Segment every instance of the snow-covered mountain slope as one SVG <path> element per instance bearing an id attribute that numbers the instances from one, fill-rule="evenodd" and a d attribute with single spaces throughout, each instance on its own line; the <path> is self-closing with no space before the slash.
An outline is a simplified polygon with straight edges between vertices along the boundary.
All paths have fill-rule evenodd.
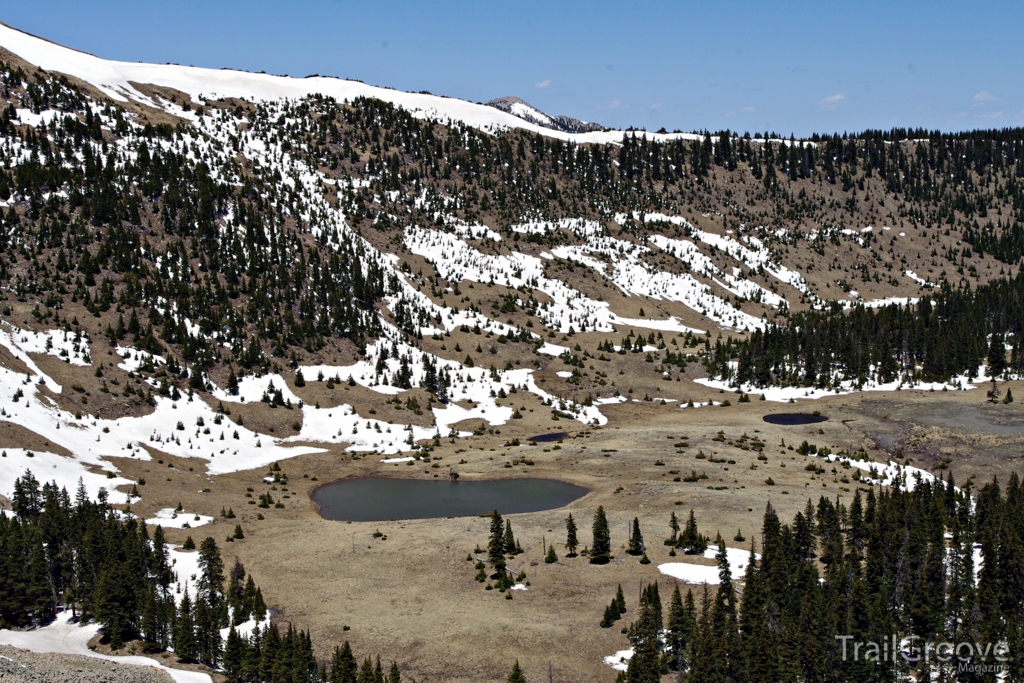
<path id="1" fill-rule="evenodd" d="M 527 122 L 568 133 L 585 133 L 604 130 L 602 126 L 563 115 L 550 116 L 520 98 L 512 96 L 493 99 L 485 104 L 521 118 Z"/>
<path id="2" fill-rule="evenodd" d="M 1003 266 L 965 247 L 966 232 L 938 232 L 927 201 L 886 199 L 893 184 L 857 160 L 836 171 L 832 149 L 868 159 L 868 144 L 831 142 L 829 149 L 724 135 L 662 145 L 616 132 L 575 134 L 554 129 L 559 121 L 516 99 L 509 110 L 327 78 L 298 79 L 230 71 L 111 62 L 0 26 L 0 45 L 23 61 L 92 85 L 83 92 L 52 75 L 0 64 L 0 301 L 0 421 L 19 434 L 0 461 L 0 496 L 25 469 L 90 490 L 121 486 L 114 500 L 127 501 L 128 469 L 115 461 L 169 456 L 202 460 L 206 475 L 231 473 L 332 448 L 381 456 L 428 451 L 431 442 L 471 437 L 469 429 L 511 441 L 548 429 L 587 429 L 616 419 L 616 403 L 704 406 L 708 388 L 804 399 L 871 386 L 855 376 L 829 378 L 818 388 L 736 385 L 737 361 L 710 344 L 785 324 L 791 311 L 909 303 L 943 279 L 1001 274 Z M 286 423 L 227 423 L 221 405 L 243 412 L 262 401 L 293 411 Z M 998 193 L 960 202 L 1008 217 L 1012 198 Z M 700 377 L 715 358 L 723 359 L 711 380 Z M 200 100 L 189 108 L 170 89 Z"/>
<path id="3" fill-rule="evenodd" d="M 572 133 L 533 122 L 494 107 L 441 96 L 404 92 L 370 85 L 357 81 L 326 77 L 295 78 L 230 70 L 113 61 L 68 48 L 0 23 L 0 46 L 28 62 L 49 71 L 63 73 L 88 83 L 113 100 L 120 102 L 132 100 L 148 106 L 159 105 L 138 89 L 136 85 L 151 85 L 171 88 L 185 93 L 198 100 L 233 97 L 257 100 L 299 99 L 317 93 L 345 102 L 361 97 L 377 98 L 405 109 L 417 116 L 447 122 L 459 122 L 482 130 L 493 131 L 511 128 L 519 128 L 551 137 L 583 143 L 607 143 L 621 141 L 623 131 L 599 131 Z M 689 134 L 647 134 L 650 139 L 698 138 Z"/>

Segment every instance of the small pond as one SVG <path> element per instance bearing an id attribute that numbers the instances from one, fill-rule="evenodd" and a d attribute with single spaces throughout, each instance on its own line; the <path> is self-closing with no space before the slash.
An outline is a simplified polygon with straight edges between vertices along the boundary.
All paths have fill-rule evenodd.
<path id="1" fill-rule="evenodd" d="M 768 423 L 777 425 L 790 426 L 813 424 L 828 421 L 828 417 L 820 414 L 798 413 L 776 413 L 763 416 L 763 420 Z"/>
<path id="2" fill-rule="evenodd" d="M 508 479 L 475 481 L 423 480 L 368 477 L 342 480 L 325 485 L 315 490 L 311 497 L 318 506 L 321 517 L 339 521 L 380 521 L 431 518 L 477 516 L 496 509 L 502 514 L 532 512 L 562 507 L 588 493 L 586 488 L 561 481 L 545 479 Z"/>
<path id="3" fill-rule="evenodd" d="M 527 441 L 542 443 L 553 442 L 559 441 L 567 437 L 567 433 L 563 432 L 558 432 L 554 433 L 548 433 L 530 437 Z"/>

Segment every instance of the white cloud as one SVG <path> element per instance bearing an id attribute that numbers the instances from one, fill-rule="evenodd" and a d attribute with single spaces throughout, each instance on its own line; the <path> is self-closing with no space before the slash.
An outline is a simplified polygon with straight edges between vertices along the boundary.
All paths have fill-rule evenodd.
<path id="1" fill-rule="evenodd" d="M 986 104 L 1000 101 L 1000 98 L 987 91 L 983 90 L 974 95 L 972 99 L 974 100 L 976 106 L 983 106 Z"/>
<path id="2" fill-rule="evenodd" d="M 650 105 L 650 109 L 652 110 L 656 110 L 660 109 L 664 106 L 663 103 L 655 103 Z"/>
<path id="3" fill-rule="evenodd" d="M 740 108 L 740 112 L 747 113 L 752 113 L 756 111 L 756 107 L 752 106 L 745 106 Z"/>
<path id="4" fill-rule="evenodd" d="M 551 79 L 546 79 L 535 84 L 535 87 L 539 89 L 544 89 L 548 88 L 551 84 Z"/>
<path id="5" fill-rule="evenodd" d="M 839 93 L 825 98 L 817 102 L 817 108 L 820 110 L 833 110 L 847 99 L 847 96 L 843 93 Z"/>

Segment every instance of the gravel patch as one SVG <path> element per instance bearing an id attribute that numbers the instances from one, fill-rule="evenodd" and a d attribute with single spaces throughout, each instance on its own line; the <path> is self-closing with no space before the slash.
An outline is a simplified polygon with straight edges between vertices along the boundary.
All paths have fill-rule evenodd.
<path id="1" fill-rule="evenodd" d="M 60 654 L 40 654 L 9 646 L 0 645 L 0 682 L 7 683 L 171 683 L 171 677 L 164 672 L 149 667 L 125 665 L 83 656 Z"/>

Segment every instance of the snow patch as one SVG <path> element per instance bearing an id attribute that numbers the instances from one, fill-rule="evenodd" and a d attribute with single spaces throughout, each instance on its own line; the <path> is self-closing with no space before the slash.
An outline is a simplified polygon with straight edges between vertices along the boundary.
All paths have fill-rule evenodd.
<path id="1" fill-rule="evenodd" d="M 212 522 L 214 517 L 178 511 L 173 508 L 164 508 L 155 513 L 154 517 L 145 520 L 146 524 L 154 526 L 158 525 L 167 528 L 181 529 L 198 527 Z"/>

